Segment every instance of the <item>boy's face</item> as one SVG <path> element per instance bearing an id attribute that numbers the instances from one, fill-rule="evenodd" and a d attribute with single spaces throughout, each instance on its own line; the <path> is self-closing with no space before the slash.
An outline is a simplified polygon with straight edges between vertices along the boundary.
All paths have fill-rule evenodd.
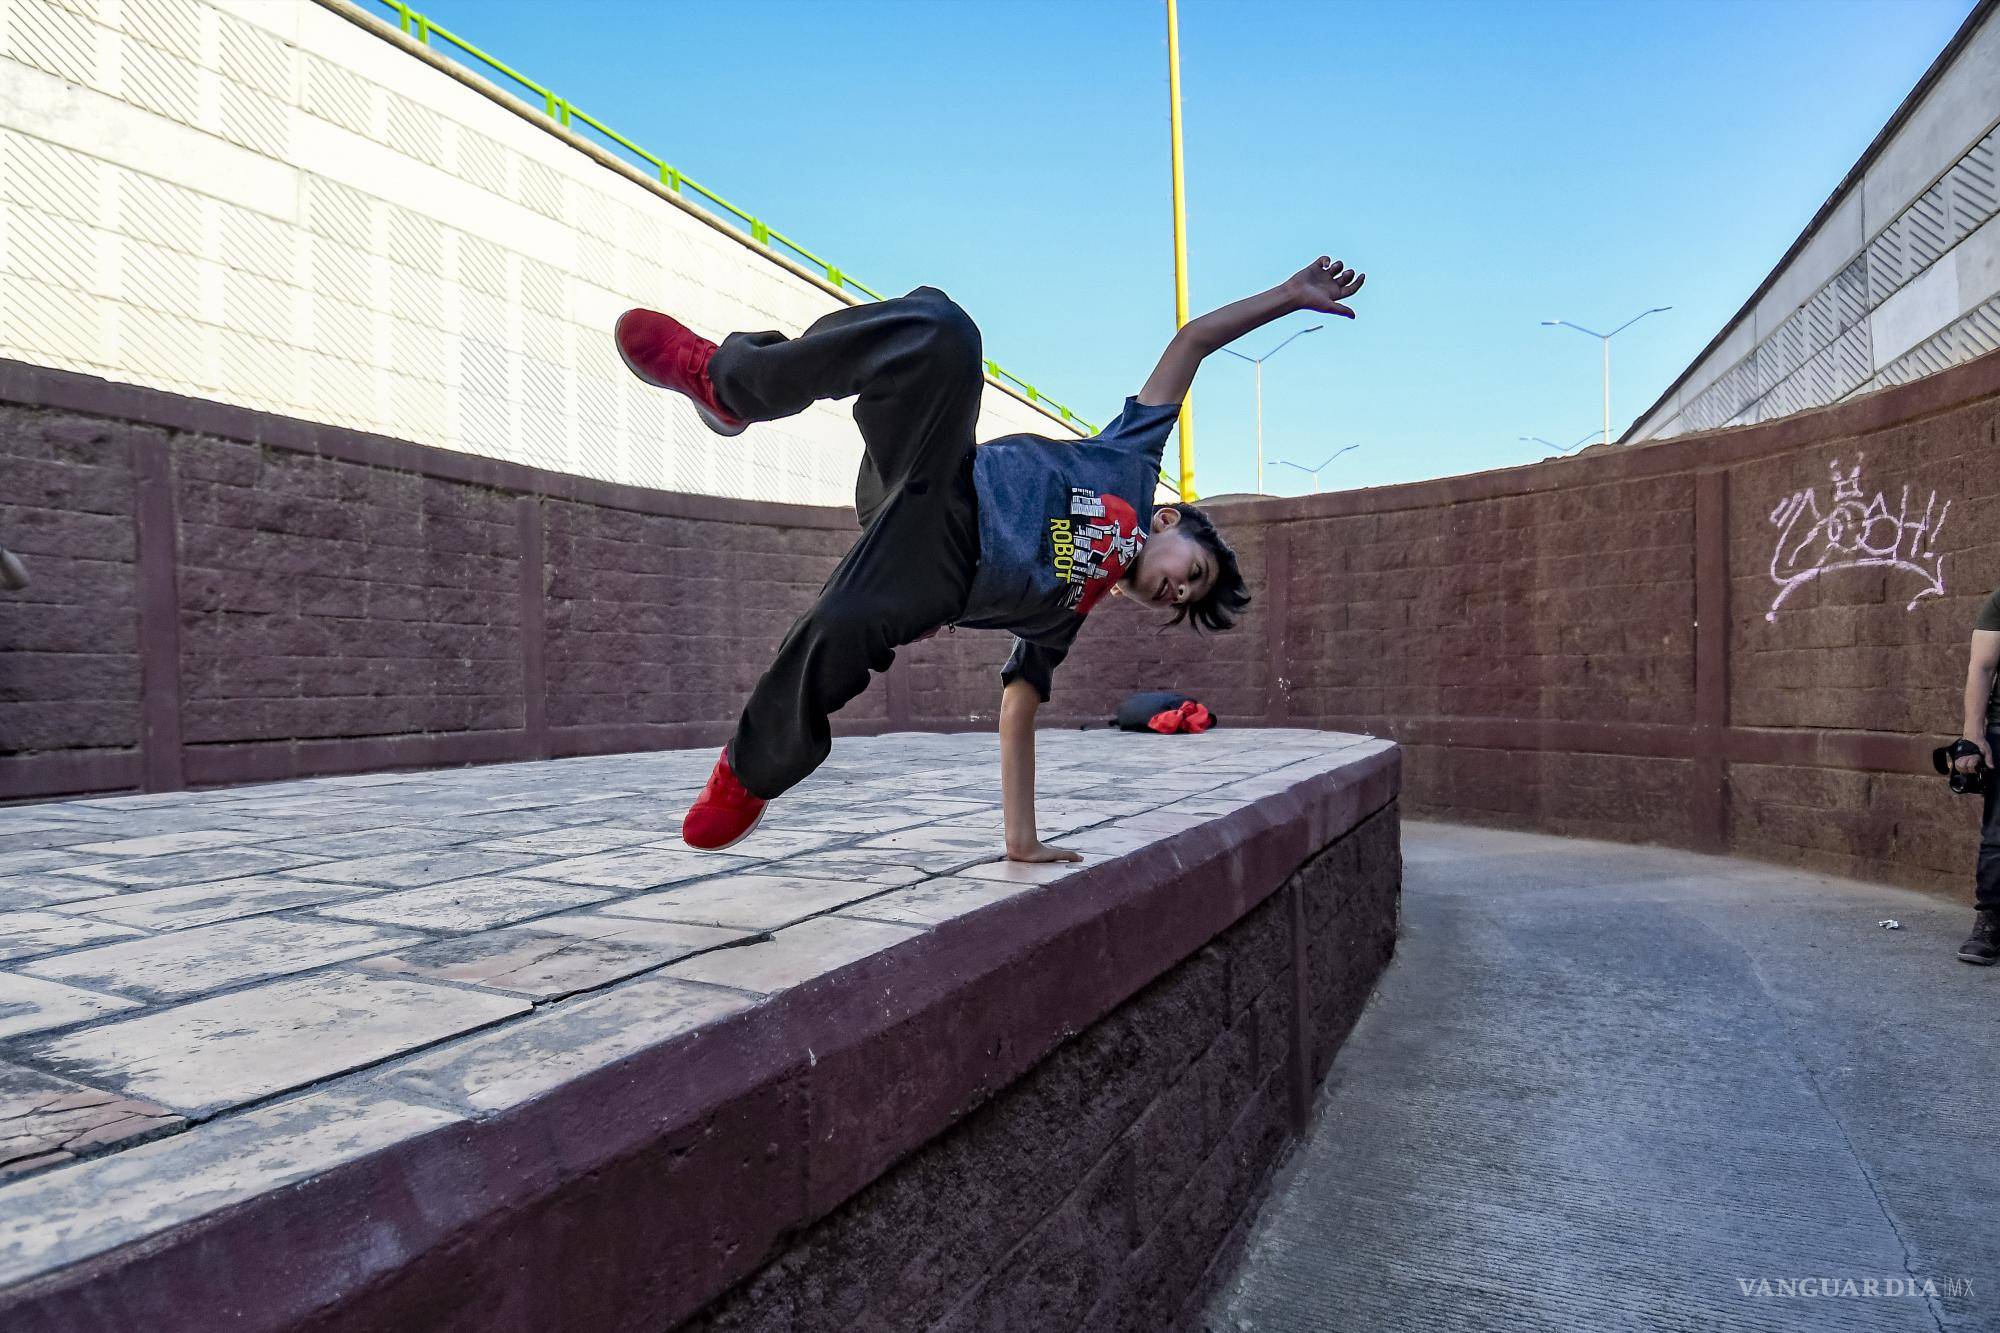
<path id="1" fill-rule="evenodd" d="M 1119 591 L 1125 596 L 1149 606 L 1168 608 L 1199 600 L 1212 588 L 1215 576 L 1213 557 L 1202 543 L 1180 529 L 1180 512 L 1164 508 L 1156 511 L 1149 526 L 1150 535 L 1139 556 L 1122 581 Z"/>

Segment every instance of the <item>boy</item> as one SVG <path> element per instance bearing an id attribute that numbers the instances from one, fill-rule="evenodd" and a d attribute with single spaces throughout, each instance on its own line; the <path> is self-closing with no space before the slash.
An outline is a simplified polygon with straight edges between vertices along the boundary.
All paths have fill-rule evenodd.
<path id="1" fill-rule="evenodd" d="M 891 665 L 895 649 L 950 625 L 1012 630 L 1017 640 L 1005 666 L 999 726 L 1006 852 L 1013 861 L 1080 860 L 1076 853 L 1040 843 L 1034 817 L 1034 717 L 1084 618 L 1107 592 L 1174 612 L 1173 622 L 1226 630 L 1249 600 L 1233 553 L 1201 511 L 1188 504 L 1153 505 L 1163 446 L 1202 358 L 1243 334 L 1292 311 L 1309 309 L 1354 318 L 1343 301 L 1360 289 L 1364 276 L 1322 256 L 1286 282 L 1193 320 L 1177 332 L 1144 387 L 1100 435 L 1079 442 L 1016 434 L 976 447 L 973 436 L 983 392 L 981 335 L 972 320 L 939 289 L 921 286 L 902 298 L 832 311 L 793 339 L 774 331 L 729 334 L 718 347 L 657 311 L 627 310 L 613 331 L 620 355 L 638 378 L 688 395 L 706 424 L 724 436 L 798 412 L 817 399 L 855 396 L 854 417 L 866 445 L 855 494 L 862 535 L 785 638 L 683 825 L 684 841 L 701 850 L 729 847 L 754 829 L 768 803 L 811 773 L 831 750 L 829 717 Z"/>

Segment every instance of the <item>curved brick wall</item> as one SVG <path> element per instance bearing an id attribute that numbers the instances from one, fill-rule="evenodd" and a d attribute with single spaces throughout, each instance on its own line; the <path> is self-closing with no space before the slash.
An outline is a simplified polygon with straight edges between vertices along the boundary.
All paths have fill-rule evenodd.
<path id="1" fill-rule="evenodd" d="M 2000 354 L 1908 385 L 1768 424 L 1505 471 L 1230 509 L 1217 519 L 1244 537 L 1267 598 L 1253 642 L 1264 659 L 1196 664 L 1179 682 L 1269 722 L 1365 731 L 1398 739 L 1407 753 L 1406 808 L 1410 814 L 1739 853 L 1913 886 L 1956 891 L 1969 879 L 1978 818 L 1974 801 L 1951 798 L 1929 767 L 1928 749 L 1958 731 L 1968 638 L 1978 607 L 2000 581 Z M 1100 635 L 1078 660 L 1104 652 Z"/>
<path id="2" fill-rule="evenodd" d="M 1200 694 L 1228 722 L 1327 726 L 1392 736 L 1407 746 L 1411 813 L 1754 854 L 1934 889 L 1960 883 L 1970 856 L 1971 802 L 1947 800 L 1925 751 L 1957 726 L 1966 641 L 1977 604 L 2000 580 L 1993 473 L 2000 355 L 1907 385 L 1763 425 L 1528 467 L 1377 490 L 1216 506 L 1260 598 L 1240 632 L 1198 639 L 1111 603 L 1058 677 L 1051 725 L 1102 720 L 1130 690 L 1173 685 Z M 714 500 L 619 487 L 19 365 L 0 368 L 0 541 L 29 556 L 37 582 L 0 606 L 0 799 L 721 741 L 760 666 L 853 534 L 849 511 Z M 991 727 L 1005 638 L 968 632 L 922 643 L 840 720 L 847 731 Z M 1895 553 L 1867 566 L 1811 529 L 1835 507 L 1834 460 L 1889 509 L 1866 539 Z M 1777 553 L 1790 506 L 1802 513 Z"/>

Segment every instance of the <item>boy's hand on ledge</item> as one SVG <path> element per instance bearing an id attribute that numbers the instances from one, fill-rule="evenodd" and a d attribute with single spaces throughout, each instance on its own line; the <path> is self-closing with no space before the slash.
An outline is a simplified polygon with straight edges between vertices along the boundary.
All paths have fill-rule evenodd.
<path id="1" fill-rule="evenodd" d="M 1081 853 L 1044 844 L 1038 840 L 1021 848 L 1010 844 L 1007 848 L 1007 859 L 1011 861 L 1033 863 L 1066 862 L 1076 862 L 1082 859 Z"/>
<path id="2" fill-rule="evenodd" d="M 1338 315 L 1351 319 L 1355 317 L 1354 311 L 1343 303 L 1362 287 L 1366 275 L 1348 268 L 1342 263 L 1323 255 L 1291 278 L 1286 285 L 1300 308 Z"/>

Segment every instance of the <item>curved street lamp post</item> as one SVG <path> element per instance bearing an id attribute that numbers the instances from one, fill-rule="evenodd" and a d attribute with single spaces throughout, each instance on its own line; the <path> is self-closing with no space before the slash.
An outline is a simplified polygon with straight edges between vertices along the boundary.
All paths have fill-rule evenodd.
<path id="1" fill-rule="evenodd" d="M 1313 480 L 1313 494 L 1319 494 L 1319 474 L 1336 459 L 1345 453 L 1359 447 L 1358 445 L 1349 445 L 1337 451 L 1316 467 L 1309 467 L 1287 460 L 1273 460 L 1276 464 L 1294 468 L 1311 476 Z"/>
<path id="2" fill-rule="evenodd" d="M 1568 446 L 1559 446 L 1540 436 L 1526 436 L 1516 437 L 1523 442 L 1534 442 L 1542 444 L 1557 454 L 1567 455 L 1587 442 L 1596 438 L 1600 432 L 1593 429 Z"/>
<path id="3" fill-rule="evenodd" d="M 1308 333 L 1322 329 L 1324 325 L 1316 324 L 1295 332 L 1261 357 L 1251 357 L 1227 347 L 1219 349 L 1229 354 L 1252 363 L 1256 373 L 1257 486 L 1258 495 L 1264 494 L 1264 456 L 1261 403 L 1261 371 L 1263 362 L 1273 357 L 1293 340 Z"/>
<path id="4" fill-rule="evenodd" d="M 1650 314 L 1669 310 L 1673 307 L 1655 307 L 1642 312 L 1607 334 L 1601 334 L 1570 321 L 1558 319 L 1541 321 L 1544 326 L 1559 326 L 1568 327 L 1601 340 L 1603 351 L 1603 442 L 1608 446 L 1611 442 L 1610 426 L 1609 343 L 1611 338 Z"/>

